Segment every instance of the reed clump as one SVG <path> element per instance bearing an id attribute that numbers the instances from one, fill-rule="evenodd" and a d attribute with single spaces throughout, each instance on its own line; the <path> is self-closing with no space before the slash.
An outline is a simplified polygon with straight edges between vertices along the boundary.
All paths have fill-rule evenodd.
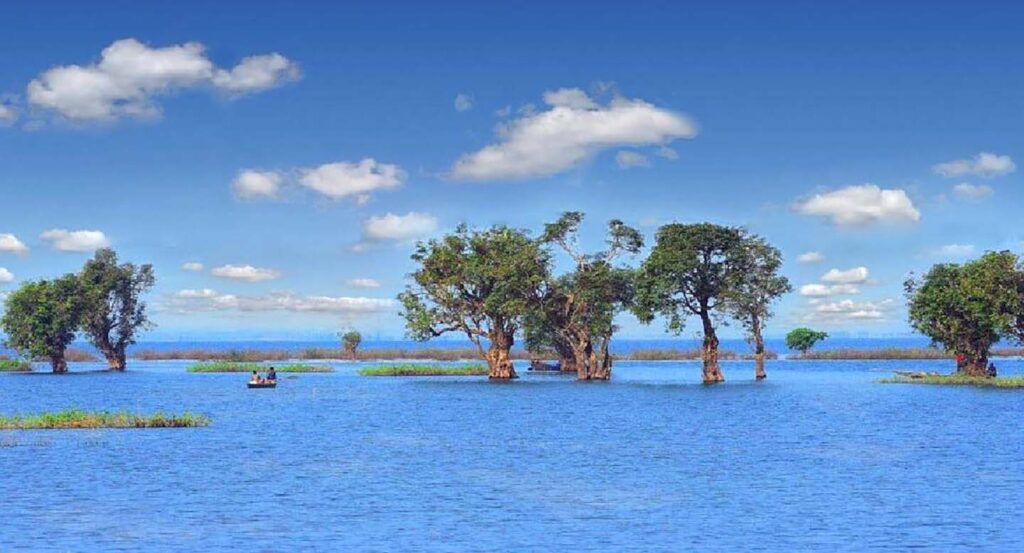
<path id="1" fill-rule="evenodd" d="M 188 368 L 188 372 L 203 373 L 224 373 L 263 372 L 271 369 L 270 365 L 248 362 L 217 361 L 194 364 Z M 328 366 L 301 364 L 272 365 L 276 372 L 281 373 L 322 373 L 333 372 L 333 368 Z"/>
<path id="2" fill-rule="evenodd" d="M 168 428 L 201 427 L 209 426 L 212 422 L 208 417 L 187 412 L 177 415 L 166 414 L 159 412 L 149 415 L 132 414 L 126 411 L 115 412 L 101 411 L 86 411 L 78 409 L 68 409 L 60 411 L 46 412 L 29 415 L 0 416 L 0 429 L 7 430 L 51 429 L 140 428 Z"/>
<path id="3" fill-rule="evenodd" d="M 5 357 L 0 359 L 0 372 L 27 372 L 32 370 L 31 363 L 27 361 L 18 359 L 10 359 Z"/>
<path id="4" fill-rule="evenodd" d="M 954 374 L 952 375 L 928 375 L 912 377 L 901 375 L 880 380 L 879 382 L 889 384 L 919 384 L 987 387 L 1012 389 L 1017 388 L 1024 388 L 1024 376 L 1000 377 L 988 377 Z"/>
<path id="5" fill-rule="evenodd" d="M 485 376 L 489 374 L 488 368 L 483 365 L 445 366 L 414 364 L 397 364 L 363 368 L 358 372 L 362 376 L 481 376 Z"/>

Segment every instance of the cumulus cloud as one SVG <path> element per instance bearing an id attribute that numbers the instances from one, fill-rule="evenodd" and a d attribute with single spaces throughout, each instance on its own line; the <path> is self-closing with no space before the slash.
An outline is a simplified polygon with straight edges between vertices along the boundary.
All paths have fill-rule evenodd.
<path id="1" fill-rule="evenodd" d="M 352 247 L 355 252 L 364 251 L 374 244 L 387 241 L 404 243 L 427 237 L 438 229 L 438 222 L 436 217 L 427 213 L 411 212 L 404 215 L 398 215 L 390 213 L 380 216 L 372 216 L 364 221 L 361 241 Z"/>
<path id="2" fill-rule="evenodd" d="M 544 99 L 549 109 L 542 111 L 520 110 L 520 118 L 500 124 L 497 132 L 500 142 L 487 146 L 476 152 L 463 155 L 454 164 L 450 175 L 455 179 L 471 181 L 484 181 L 548 176 L 571 169 L 599 152 L 618 146 L 662 145 L 677 138 L 693 138 L 697 133 L 697 125 L 686 116 L 658 107 L 639 99 L 614 98 L 606 105 L 600 105 L 580 89 L 561 89 L 544 93 Z"/>
<path id="3" fill-rule="evenodd" d="M 810 251 L 798 255 L 796 259 L 799 263 L 810 264 L 819 263 L 825 260 L 825 256 L 821 252 L 815 251 Z"/>
<path id="4" fill-rule="evenodd" d="M 283 179 L 282 175 L 275 171 L 261 171 L 248 169 L 240 171 L 232 185 L 235 196 L 241 199 L 253 199 L 262 197 L 269 198 L 274 198 L 278 195 Z"/>
<path id="5" fill-rule="evenodd" d="M 133 38 L 114 41 L 102 51 L 98 62 L 86 65 L 68 65 L 52 67 L 39 75 L 27 85 L 28 104 L 36 108 L 51 111 L 69 120 L 80 121 L 112 120 L 124 117 L 154 117 L 160 115 L 160 108 L 154 101 L 154 97 L 204 85 L 210 85 L 234 95 L 267 89 L 298 77 L 297 65 L 277 53 L 247 58 L 230 70 L 218 69 L 206 55 L 205 48 L 201 43 L 193 42 L 162 47 L 151 47 Z"/>
<path id="6" fill-rule="evenodd" d="M 454 103 L 454 107 L 457 112 L 464 112 L 472 109 L 473 105 L 473 98 L 467 94 L 459 93 L 455 98 Z"/>
<path id="7" fill-rule="evenodd" d="M 13 282 L 15 278 L 14 274 L 7 269 L 0 266 L 0 284 L 4 284 L 8 283 Z"/>
<path id="8" fill-rule="evenodd" d="M 825 283 L 842 284 L 861 284 L 867 282 L 869 277 L 869 270 L 865 267 L 861 266 L 846 270 L 832 269 L 825 273 L 820 280 Z"/>
<path id="9" fill-rule="evenodd" d="M 644 167 L 649 166 L 649 161 L 647 157 L 637 152 L 631 151 L 623 150 L 616 153 L 616 162 L 620 168 L 625 169 L 635 167 Z"/>
<path id="10" fill-rule="evenodd" d="M 103 232 L 96 230 L 82 230 L 70 231 L 63 229 L 51 229 L 41 233 L 40 238 L 49 243 L 53 249 L 66 252 L 90 252 L 100 248 L 107 247 L 111 244 Z"/>
<path id="11" fill-rule="evenodd" d="M 961 159 L 937 164 L 932 167 L 933 172 L 944 177 L 954 177 L 966 175 L 975 175 L 983 177 L 991 177 L 1003 175 L 1014 172 L 1016 168 L 1015 164 L 1008 155 L 999 155 L 986 152 L 981 152 L 971 159 Z"/>
<path id="12" fill-rule="evenodd" d="M 266 268 L 260 268 L 249 265 L 231 265 L 229 264 L 212 269 L 211 274 L 217 277 L 236 280 L 241 280 L 251 282 L 258 282 L 278 279 L 281 275 L 277 270 Z"/>
<path id="13" fill-rule="evenodd" d="M 824 297 L 834 295 L 855 295 L 860 294 L 860 288 L 853 284 L 839 284 L 829 285 L 816 283 L 801 286 L 800 291 L 800 295 L 811 297 Z"/>
<path id="14" fill-rule="evenodd" d="M 190 272 L 202 272 L 204 268 L 203 264 L 199 262 L 186 262 L 181 266 L 182 270 Z"/>
<path id="15" fill-rule="evenodd" d="M 381 283 L 377 280 L 369 278 L 354 278 L 346 281 L 346 285 L 350 287 L 359 288 L 377 288 L 381 287 Z"/>
<path id="16" fill-rule="evenodd" d="M 987 185 L 975 185 L 965 182 L 953 186 L 952 190 L 955 195 L 961 198 L 974 200 L 988 197 L 994 194 L 993 188 Z"/>
<path id="17" fill-rule="evenodd" d="M 805 319 L 824 323 L 841 324 L 851 322 L 880 321 L 885 319 L 887 315 L 895 305 L 895 300 L 887 299 L 875 302 L 858 302 L 848 299 L 844 299 L 833 302 L 824 302 L 814 305 L 812 310 L 805 315 Z"/>
<path id="18" fill-rule="evenodd" d="M 876 223 L 893 222 L 919 222 L 920 213 L 905 192 L 900 189 L 882 189 L 875 184 L 851 185 L 841 189 L 815 195 L 806 201 L 798 202 L 795 207 L 796 211 L 803 214 L 828 217 L 835 226 L 863 226 Z"/>
<path id="19" fill-rule="evenodd" d="M 297 80 L 301 77 L 301 71 L 296 63 L 277 53 L 252 56 L 243 59 L 240 63 L 230 70 L 219 69 L 215 71 L 212 80 L 214 86 L 236 95 L 252 93 L 276 87 L 285 82 Z"/>
<path id="20" fill-rule="evenodd" d="M 0 253 L 7 253 L 24 254 L 28 252 L 29 248 L 19 239 L 14 234 L 6 233 L 0 233 Z"/>
<path id="21" fill-rule="evenodd" d="M 305 296 L 290 292 L 274 292 L 266 295 L 252 296 L 243 296 L 228 294 L 222 294 L 210 289 L 182 290 L 172 295 L 168 303 L 172 309 L 184 313 L 206 311 L 280 312 L 325 313 L 346 315 L 369 314 L 385 312 L 394 308 L 395 304 L 394 300 L 388 299 L 357 297 Z"/>
<path id="22" fill-rule="evenodd" d="M 333 199 L 340 199 L 348 197 L 355 197 L 357 201 L 363 202 L 367 200 L 369 193 L 377 190 L 395 188 L 402 184 L 406 177 L 406 173 L 396 165 L 379 163 L 371 158 L 366 158 L 357 163 L 344 161 L 326 164 L 315 168 L 301 170 L 300 184 Z"/>

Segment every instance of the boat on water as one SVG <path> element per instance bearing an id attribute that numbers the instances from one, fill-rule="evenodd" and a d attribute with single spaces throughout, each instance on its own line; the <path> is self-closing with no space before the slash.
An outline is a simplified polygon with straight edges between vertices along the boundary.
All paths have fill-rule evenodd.
<path id="1" fill-rule="evenodd" d="M 276 388 L 276 381 L 266 381 L 264 382 L 248 382 L 247 385 L 249 389 L 258 388 Z"/>

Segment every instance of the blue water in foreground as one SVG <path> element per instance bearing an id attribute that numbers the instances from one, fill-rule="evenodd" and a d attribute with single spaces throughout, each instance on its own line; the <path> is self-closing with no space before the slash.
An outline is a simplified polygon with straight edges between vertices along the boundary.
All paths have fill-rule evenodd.
<path id="1" fill-rule="evenodd" d="M 567 376 L 526 374 L 514 383 L 494 383 L 478 378 L 370 378 L 356 376 L 359 363 L 335 363 L 338 372 L 283 379 L 276 390 L 246 390 L 244 374 L 188 374 L 184 362 L 135 363 L 125 375 L 99 372 L 61 376 L 0 374 L 0 414 L 67 408 L 190 411 L 211 415 L 214 426 L 202 429 L 0 431 L 0 550 L 299 551 L 305 550 L 444 551 L 709 551 L 1024 550 L 1024 391 L 875 384 L 894 369 L 948 370 L 948 361 L 816 362 L 780 361 L 768 364 L 769 380 L 754 383 L 749 362 L 725 363 L 726 384 L 710 387 L 700 386 L 697 362 L 618 363 L 611 383 L 580 383 Z M 1024 373 L 1024 360 L 1000 360 L 1002 374 Z"/>

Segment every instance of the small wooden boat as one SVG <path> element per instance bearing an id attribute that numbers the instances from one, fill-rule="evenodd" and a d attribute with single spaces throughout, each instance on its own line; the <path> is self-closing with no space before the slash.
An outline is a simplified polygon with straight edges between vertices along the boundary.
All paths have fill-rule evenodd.
<path id="1" fill-rule="evenodd" d="M 276 388 L 276 381 L 268 381 L 266 382 L 248 382 L 247 385 L 249 389 L 258 388 Z"/>

